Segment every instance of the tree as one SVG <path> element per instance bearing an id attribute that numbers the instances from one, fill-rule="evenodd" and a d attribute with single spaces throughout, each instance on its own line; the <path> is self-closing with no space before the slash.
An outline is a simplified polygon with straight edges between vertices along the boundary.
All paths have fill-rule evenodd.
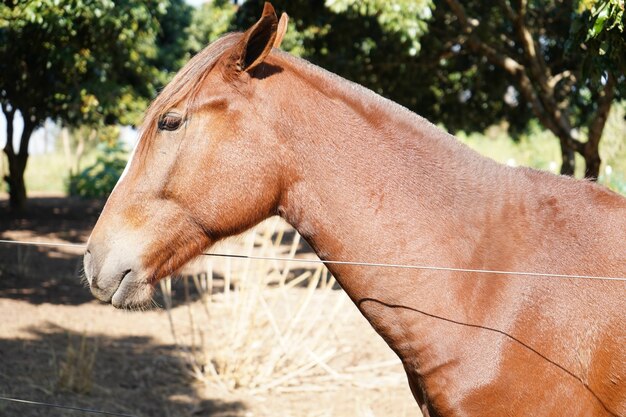
<path id="1" fill-rule="evenodd" d="M 430 0 L 404 0 L 391 2 L 384 0 L 337 0 L 329 1 L 279 0 L 273 2 L 277 9 L 287 11 L 290 16 L 290 24 L 282 48 L 355 82 L 366 86 L 410 108 L 415 96 L 411 73 L 420 48 L 420 37 L 427 31 L 427 20 L 431 13 Z M 242 29 L 254 23 L 263 4 L 263 0 L 247 0 L 239 9 L 233 23 L 233 29 Z"/>
<path id="2" fill-rule="evenodd" d="M 183 66 L 190 57 L 188 45 L 189 41 L 189 28 L 196 13 L 196 9 L 187 4 L 185 0 L 168 0 L 168 5 L 165 14 L 158 17 L 159 30 L 156 40 L 156 58 L 149 61 L 162 73 L 158 84 L 165 85 L 177 70 Z"/>
<path id="3" fill-rule="evenodd" d="M 442 65 L 450 65 L 449 61 L 461 56 L 466 66 L 489 67 L 496 79 L 506 78 L 515 89 L 509 108 L 519 115 L 526 109 L 559 138 L 563 160 L 561 172 L 568 175 L 574 175 L 576 151 L 585 159 L 585 176 L 594 179 L 598 177 L 600 166 L 599 143 L 611 105 L 621 93 L 618 84 L 625 82 L 624 72 L 614 65 L 607 65 L 607 59 L 595 60 L 595 71 L 587 71 L 584 64 L 599 54 L 599 50 L 592 50 L 584 43 L 592 40 L 588 37 L 577 44 L 575 29 L 593 23 L 594 13 L 580 13 L 573 1 L 517 1 L 499 0 L 496 6 L 482 2 L 467 1 L 462 5 L 458 0 L 446 0 L 437 5 L 440 12 L 434 15 L 439 24 L 456 25 L 461 34 L 443 37 L 455 55 L 437 60 Z M 626 48 L 622 45 L 612 44 L 611 56 L 625 56 Z M 492 94 L 484 98 L 491 101 L 501 100 L 508 92 L 500 90 L 499 97 Z M 600 4 L 611 2 L 593 2 L 593 7 L 604 7 Z M 610 30 L 620 30 L 618 24 Z M 477 75 L 485 70 L 477 69 Z M 433 20 L 431 27 L 438 26 Z M 445 49 L 438 50 L 445 55 Z"/>
<path id="4" fill-rule="evenodd" d="M 597 82 L 604 74 L 605 69 L 622 74 L 626 73 L 626 36 L 624 32 L 626 24 L 625 0 L 581 0 L 578 5 L 580 17 L 574 21 L 569 42 L 569 49 L 580 48 L 589 52 L 583 55 L 583 72 Z M 622 98 L 626 91 L 626 83 L 618 83 L 617 87 L 620 91 Z"/>
<path id="5" fill-rule="evenodd" d="M 597 178 L 601 162 L 598 149 L 606 118 L 613 102 L 625 96 L 625 71 L 624 0 L 499 0 L 495 2 L 444 0 L 413 2 L 318 0 L 276 2 L 277 9 L 286 8 L 293 15 L 297 31 L 301 33 L 294 46 L 285 42 L 287 49 L 293 48 L 301 55 L 322 66 L 347 78 L 365 85 L 451 130 L 482 131 L 491 125 L 506 121 L 514 135 L 528 128 L 535 119 L 556 135 L 560 142 L 563 160 L 561 173 L 574 175 L 576 152 L 583 156 L 586 166 L 585 177 Z M 260 1 L 247 0 L 240 8 L 235 25 L 241 28 L 250 23 L 260 7 Z"/>
<path id="6" fill-rule="evenodd" d="M 7 122 L 7 141 L 4 151 L 8 159 L 9 172 L 5 179 L 9 186 L 11 208 L 21 211 L 26 201 L 24 174 L 28 158 L 28 147 L 31 134 L 47 117 L 69 126 L 104 123 L 109 124 L 116 123 L 131 124 L 137 121 L 148 101 L 165 78 L 159 66 L 173 59 L 171 53 L 158 52 L 160 21 L 166 21 L 171 14 L 189 8 L 180 0 L 170 2 L 166 0 L 72 0 L 61 2 L 53 0 L 34 0 L 26 2 L 13 0 L 0 5 L 0 103 Z M 16 148 L 13 139 L 13 121 L 17 112 L 22 115 L 24 126 Z M 160 38 L 162 44 L 175 45 L 167 36 Z"/>
<path id="7" fill-rule="evenodd" d="M 227 32 L 237 10 L 237 6 L 231 0 L 213 0 L 201 4 L 198 8 L 194 9 L 191 21 L 186 30 L 188 37 L 186 47 L 190 55 L 197 53 L 220 36 Z"/>

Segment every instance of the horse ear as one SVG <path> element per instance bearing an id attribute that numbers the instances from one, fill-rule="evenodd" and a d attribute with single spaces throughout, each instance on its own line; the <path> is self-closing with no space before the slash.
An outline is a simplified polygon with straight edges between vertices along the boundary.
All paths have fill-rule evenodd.
<path id="1" fill-rule="evenodd" d="M 250 28 L 244 33 L 240 42 L 235 46 L 232 57 L 235 59 L 237 69 L 241 71 L 245 71 L 249 72 L 262 62 L 271 51 L 277 34 L 278 20 L 273 6 L 266 1 L 261 18 Z"/>
<path id="2" fill-rule="evenodd" d="M 287 14 L 283 12 L 278 23 L 277 33 L 276 37 L 274 41 L 274 48 L 280 48 L 282 41 L 287 30 L 289 18 Z"/>

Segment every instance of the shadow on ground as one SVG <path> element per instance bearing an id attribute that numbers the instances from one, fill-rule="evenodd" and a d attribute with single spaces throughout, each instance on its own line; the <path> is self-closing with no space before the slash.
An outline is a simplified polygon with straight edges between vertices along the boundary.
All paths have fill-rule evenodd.
<path id="1" fill-rule="evenodd" d="M 0 244 L 0 298 L 7 298 L 24 300 L 34 304 L 46 303 L 68 305 L 78 305 L 94 300 L 89 291 L 82 281 L 82 256 L 68 253 L 53 247 L 5 245 Z"/>
<path id="2" fill-rule="evenodd" d="M 81 282 L 82 267 L 81 250 L 59 247 L 28 246 L 0 243 L 0 297 L 25 300 L 35 304 L 45 303 L 78 305 L 92 300 L 91 295 Z M 54 197 L 30 197 L 26 211 L 18 215 L 9 211 L 7 199 L 0 199 L 0 239 L 13 240 L 40 240 L 71 243 L 85 243 L 104 205 L 104 200 L 84 200 L 76 198 Z"/>
<path id="3" fill-rule="evenodd" d="M 188 368 L 179 357 L 174 346 L 158 344 L 146 337 L 112 337 L 104 334 L 84 336 L 53 325 L 42 328 L 30 328 L 31 339 L 0 339 L 0 357 L 12 359 L 0 361 L 0 396 L 26 399 L 139 416 L 191 416 L 236 417 L 244 416 L 246 407 L 241 401 L 220 399 L 210 400 L 197 398 L 196 390 L 197 386 Z M 8 417 L 25 417 L 90 416 L 94 414 L 0 401 L 0 415 Z"/>
<path id="4" fill-rule="evenodd" d="M 32 197 L 28 199 L 26 210 L 22 213 L 16 214 L 9 210 L 8 200 L 0 198 L 0 233 L 9 230 L 30 230 L 36 235 L 42 235 L 53 236 L 66 241 L 75 241 L 79 242 L 86 238 L 96 222 L 105 202 L 101 199 L 88 200 L 72 197 Z"/>
<path id="5" fill-rule="evenodd" d="M 0 297 L 27 301 L 33 304 L 46 303 L 68 305 L 79 305 L 94 300 L 89 291 L 82 282 L 82 250 L 62 247 L 26 246 L 0 243 Z M 76 198 L 46 196 L 29 198 L 26 211 L 18 215 L 11 212 L 8 207 L 8 201 L 0 199 L 0 239 L 36 241 L 41 240 L 70 243 L 85 243 L 104 205 L 104 200 L 87 200 Z M 314 253 L 306 241 L 300 240 L 298 251 L 299 256 Z M 292 242 L 296 231 L 290 228 L 283 235 L 283 242 Z M 297 276 L 309 269 L 298 266 L 291 269 L 291 276 Z M 183 292 L 179 281 L 175 281 L 174 292 Z M 300 286 L 308 285 L 304 281 Z M 217 280 L 221 278 L 218 273 Z M 276 234 L 271 238 L 276 239 Z"/>

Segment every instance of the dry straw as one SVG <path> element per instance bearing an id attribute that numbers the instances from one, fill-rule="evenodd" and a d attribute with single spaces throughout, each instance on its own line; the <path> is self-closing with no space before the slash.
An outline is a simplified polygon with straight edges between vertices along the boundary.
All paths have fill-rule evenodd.
<path id="1" fill-rule="evenodd" d="M 323 265 L 268 260 L 252 262 L 248 259 L 219 259 L 203 257 L 181 274 L 185 306 L 173 308 L 172 279 L 163 280 L 161 286 L 174 340 L 188 360 L 195 377 L 212 386 L 217 386 L 227 391 L 244 390 L 252 394 L 265 392 L 322 391 L 348 385 L 372 388 L 401 384 L 404 376 L 398 371 L 398 360 L 385 360 L 381 362 L 355 365 L 355 359 L 362 353 L 353 348 L 349 335 L 357 313 L 345 294 L 338 290 L 334 279 Z M 239 253 L 267 257 L 296 256 L 300 243 L 300 236 L 296 233 L 290 238 L 292 230 L 277 217 L 265 222 L 247 234 L 225 245 L 238 245 Z"/>
<path id="2" fill-rule="evenodd" d="M 68 334 L 68 345 L 66 350 L 65 357 L 59 366 L 57 386 L 60 390 L 73 392 L 81 394 L 87 394 L 91 392 L 93 381 L 93 369 L 95 364 L 97 352 L 97 344 L 91 340 L 83 333 L 78 340 Z"/>

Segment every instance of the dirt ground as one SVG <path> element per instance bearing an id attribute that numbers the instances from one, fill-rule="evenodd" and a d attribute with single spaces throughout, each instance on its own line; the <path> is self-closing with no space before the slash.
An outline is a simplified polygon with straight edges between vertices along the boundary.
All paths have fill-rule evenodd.
<path id="1" fill-rule="evenodd" d="M 400 364 L 396 363 L 384 370 L 393 378 L 373 388 L 356 387 L 331 381 L 323 385 L 297 387 L 290 392 L 269 391 L 255 394 L 242 390 L 226 391 L 195 379 L 189 365 L 174 342 L 166 312 L 162 309 L 139 312 L 120 311 L 95 301 L 81 281 L 81 248 L 25 246 L 0 244 L 0 396 L 32 400 L 141 416 L 211 416 L 215 417 L 298 416 L 420 416 L 404 379 Z M 26 215 L 18 218 L 8 213 L 6 197 L 0 196 L 0 239 L 84 243 L 103 205 L 103 201 L 87 201 L 50 195 L 40 195 L 31 197 Z M 341 312 L 347 319 L 355 361 L 370 358 L 393 362 L 395 357 L 351 304 L 346 304 Z M 0 400 L 0 416 L 90 416 L 94 414 L 13 403 Z M 180 287 L 174 287 L 175 301 L 173 317 L 186 311 L 180 296 Z M 333 298 L 341 295 L 339 291 L 333 291 Z"/>

